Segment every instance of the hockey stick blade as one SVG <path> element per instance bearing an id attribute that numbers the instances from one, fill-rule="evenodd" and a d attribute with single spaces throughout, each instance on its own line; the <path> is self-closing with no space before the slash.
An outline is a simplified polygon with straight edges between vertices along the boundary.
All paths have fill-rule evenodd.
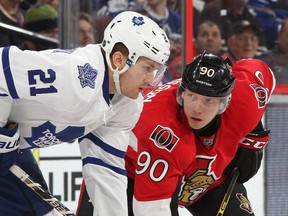
<path id="1" fill-rule="evenodd" d="M 65 206 L 56 198 L 46 190 L 38 183 L 34 182 L 30 176 L 23 170 L 18 166 L 14 164 L 10 169 L 11 172 L 23 182 L 30 188 L 47 203 L 53 208 L 58 211 L 58 212 L 64 216 L 76 216 L 74 215 L 76 214 L 71 211 Z"/>
<path id="2" fill-rule="evenodd" d="M 224 214 L 224 212 L 227 206 L 230 199 L 231 194 L 233 190 L 239 175 L 239 172 L 237 167 L 235 168 L 234 168 L 231 181 L 230 182 L 227 190 L 224 196 L 221 204 L 220 207 L 216 216 L 223 216 Z"/>

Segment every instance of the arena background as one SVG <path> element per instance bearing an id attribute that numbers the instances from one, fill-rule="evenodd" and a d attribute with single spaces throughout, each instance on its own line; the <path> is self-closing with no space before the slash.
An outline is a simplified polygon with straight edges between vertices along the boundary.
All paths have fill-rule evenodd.
<path id="1" fill-rule="evenodd" d="M 271 140 L 267 147 L 262 167 L 254 178 L 246 184 L 249 196 L 251 202 L 256 216 L 283 216 L 288 215 L 288 200 L 287 195 L 288 189 L 286 182 L 288 178 L 287 169 L 287 161 L 288 149 L 287 145 L 288 135 L 287 125 L 288 117 L 288 105 L 287 86 L 278 86 L 276 92 L 273 96 L 266 112 L 265 119 L 265 123 L 267 128 L 271 129 Z M 35 156 L 39 161 L 40 167 L 49 185 L 51 192 L 68 207 L 75 212 L 82 179 L 81 170 L 81 161 L 77 142 L 73 143 L 68 143 L 44 149 L 34 151 Z M 60 48 L 72 48 L 76 46 L 77 36 L 77 16 L 80 9 L 80 1 L 76 0 L 60 0 L 61 4 L 59 12 L 60 20 L 60 34 L 59 41 L 50 40 L 49 38 L 40 38 L 34 34 L 29 34 L 22 30 L 8 27 L 0 22 L 0 30 L 21 36 L 26 39 L 35 40 L 45 43 L 58 43 Z M 189 0 L 183 0 L 182 10 L 183 24 L 182 22 L 183 38 L 183 47 L 186 47 L 182 51 L 183 65 L 187 62 L 191 61 L 194 55 L 193 50 L 192 34 L 193 24 L 193 1 Z M 190 215 L 184 209 L 180 209 L 180 216 L 186 216 Z"/>

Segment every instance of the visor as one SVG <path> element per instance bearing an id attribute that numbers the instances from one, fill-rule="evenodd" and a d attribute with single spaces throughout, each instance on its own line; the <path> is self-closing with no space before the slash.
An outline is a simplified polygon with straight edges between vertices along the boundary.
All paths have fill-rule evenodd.
<path id="1" fill-rule="evenodd" d="M 150 86 L 154 86 L 154 87 L 158 85 L 162 80 L 164 76 L 167 69 L 167 66 L 165 65 L 161 65 L 158 69 L 154 71 L 154 76 L 153 81 L 150 85 L 149 83 Z"/>

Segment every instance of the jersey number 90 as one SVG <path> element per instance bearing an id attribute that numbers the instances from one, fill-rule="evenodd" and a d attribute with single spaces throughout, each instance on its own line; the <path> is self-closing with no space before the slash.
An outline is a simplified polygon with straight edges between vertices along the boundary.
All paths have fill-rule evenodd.
<path id="1" fill-rule="evenodd" d="M 168 165 L 167 161 L 166 161 L 162 159 L 158 159 L 153 162 L 151 159 L 151 154 L 150 156 L 149 152 L 144 151 L 140 153 L 137 160 L 138 168 L 137 170 L 136 168 L 136 174 L 140 175 L 146 172 L 147 171 L 150 178 L 152 180 L 156 182 L 158 182 L 162 180 L 165 176 L 167 174 L 169 165 Z"/>

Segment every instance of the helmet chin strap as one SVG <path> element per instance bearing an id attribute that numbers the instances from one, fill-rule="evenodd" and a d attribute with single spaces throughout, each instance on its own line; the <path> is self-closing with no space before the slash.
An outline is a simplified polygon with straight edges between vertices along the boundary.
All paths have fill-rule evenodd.
<path id="1" fill-rule="evenodd" d="M 108 52 L 106 52 L 106 60 L 109 67 L 113 72 L 113 80 L 115 84 L 115 86 L 117 93 L 122 94 L 120 84 L 120 74 L 121 74 L 128 70 L 129 69 L 129 65 L 127 63 L 125 66 L 122 70 L 117 69 L 119 68 L 114 69 L 111 64 L 110 57 Z"/>

